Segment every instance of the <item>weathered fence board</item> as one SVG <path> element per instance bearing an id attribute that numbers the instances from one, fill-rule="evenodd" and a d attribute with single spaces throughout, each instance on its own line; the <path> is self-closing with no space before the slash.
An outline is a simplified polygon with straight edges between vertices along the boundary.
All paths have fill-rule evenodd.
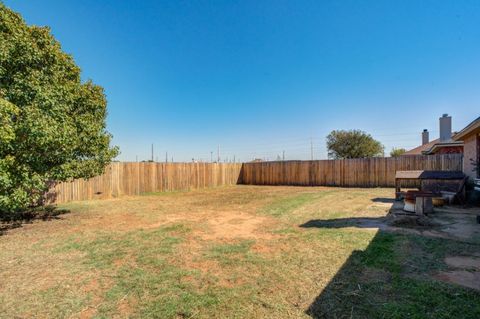
<path id="1" fill-rule="evenodd" d="M 151 192 L 160 192 L 180 190 L 187 190 L 227 185 L 234 185 L 238 183 L 242 164 L 238 163 L 139 163 L 122 163 L 111 163 L 105 170 L 104 174 L 87 180 L 79 179 L 69 182 L 59 183 L 51 190 L 48 196 L 50 202 L 59 203 L 82 200 L 99 199 L 106 199 L 126 195 L 136 195 Z"/>
<path id="2" fill-rule="evenodd" d="M 198 189 L 226 185 L 244 184 L 257 185 L 292 185 L 315 186 L 372 187 L 395 187 L 395 171 L 400 170 L 438 170 L 461 171 L 463 157 L 459 154 L 447 154 L 431 156 L 406 156 L 394 158 L 380 158 L 337 160 L 260 162 L 256 163 L 140 163 L 113 163 L 107 167 L 104 174 L 87 180 L 80 179 L 56 185 L 49 194 L 50 202 L 60 203 L 81 200 L 114 198 L 123 195 L 137 195 L 143 193 Z"/>
<path id="3" fill-rule="evenodd" d="M 402 156 L 394 158 L 380 158 L 333 160 L 303 161 L 286 161 L 245 163 L 242 169 L 241 180 L 243 184 L 260 185 L 289 185 L 322 186 L 367 187 L 393 187 L 395 183 L 395 171 L 400 170 L 438 170 L 461 171 L 463 158 L 461 154 L 445 154 L 447 155 L 424 156 Z"/>

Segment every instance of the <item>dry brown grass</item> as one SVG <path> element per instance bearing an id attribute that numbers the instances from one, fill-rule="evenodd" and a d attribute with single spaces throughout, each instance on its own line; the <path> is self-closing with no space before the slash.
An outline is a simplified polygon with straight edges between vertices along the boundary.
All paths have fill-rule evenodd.
<path id="1" fill-rule="evenodd" d="M 50 318 L 133 317 L 184 318 L 266 317 L 275 318 L 308 317 L 307 310 L 325 289 L 329 289 L 332 280 L 348 262 L 353 252 L 366 250 L 377 234 L 376 230 L 353 227 L 331 228 L 304 228 L 299 226 L 313 219 L 334 219 L 384 216 L 390 204 L 377 199 L 390 199 L 394 192 L 389 189 L 350 189 L 315 187 L 271 187 L 237 186 L 187 192 L 152 194 L 101 201 L 79 202 L 61 206 L 72 211 L 56 220 L 36 222 L 8 231 L 0 240 L 0 317 Z M 387 271 L 369 267 L 362 272 L 361 279 L 384 282 L 393 276 Z"/>

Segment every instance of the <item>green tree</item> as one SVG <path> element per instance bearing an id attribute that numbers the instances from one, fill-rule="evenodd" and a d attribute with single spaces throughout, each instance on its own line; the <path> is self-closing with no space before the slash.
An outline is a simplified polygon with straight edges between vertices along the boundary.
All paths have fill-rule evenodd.
<path id="1" fill-rule="evenodd" d="M 407 151 L 403 148 L 393 148 L 391 152 L 390 151 L 390 156 L 393 157 L 397 157 L 405 153 Z"/>
<path id="2" fill-rule="evenodd" d="M 379 156 L 383 155 L 384 148 L 381 143 L 372 138 L 372 136 L 360 130 L 333 130 L 327 137 L 327 146 L 329 157 L 336 159 L 363 158 Z"/>
<path id="3" fill-rule="evenodd" d="M 21 211 L 41 203 L 48 188 L 55 181 L 64 181 L 75 178 L 89 178 L 102 172 L 107 164 L 118 154 L 117 148 L 110 146 L 111 135 L 106 131 L 106 98 L 101 87 L 94 84 L 90 81 L 82 82 L 80 78 L 80 69 L 74 62 L 71 56 L 63 52 L 60 45 L 54 38 L 47 27 L 28 26 L 18 14 L 13 12 L 0 2 L 0 195 L 0 217 Z"/>

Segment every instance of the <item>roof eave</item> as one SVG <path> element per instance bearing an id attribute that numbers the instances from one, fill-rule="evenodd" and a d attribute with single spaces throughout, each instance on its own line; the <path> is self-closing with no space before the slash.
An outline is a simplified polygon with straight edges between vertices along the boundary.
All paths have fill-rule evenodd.
<path id="1" fill-rule="evenodd" d="M 447 147 L 463 146 L 463 141 L 456 141 L 452 142 L 444 143 L 439 143 L 434 145 L 429 149 L 422 152 L 423 154 L 427 155 L 431 154 L 436 150 L 440 148 Z"/>
<path id="2" fill-rule="evenodd" d="M 478 118 L 468 125 L 463 129 L 452 137 L 453 140 L 457 141 L 461 141 L 465 136 L 470 134 L 471 133 L 476 129 L 480 129 L 480 117 Z"/>

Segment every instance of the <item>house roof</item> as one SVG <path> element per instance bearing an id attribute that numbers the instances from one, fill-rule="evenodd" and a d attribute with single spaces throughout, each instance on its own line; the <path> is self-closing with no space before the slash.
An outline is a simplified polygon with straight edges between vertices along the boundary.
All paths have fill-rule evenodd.
<path id="1" fill-rule="evenodd" d="M 395 179 L 463 179 L 465 176 L 462 171 L 440 171 L 418 170 L 414 170 L 410 171 L 396 171 Z"/>
<path id="2" fill-rule="evenodd" d="M 479 117 L 473 121 L 463 129 L 452 137 L 454 141 L 461 141 L 464 137 L 472 132 L 476 129 L 480 129 L 480 117 Z"/>
<path id="3" fill-rule="evenodd" d="M 456 141 L 452 139 L 446 141 L 440 142 L 440 139 L 435 139 L 428 143 L 423 145 L 421 145 L 402 154 L 403 155 L 419 155 L 432 154 L 432 153 L 440 148 L 447 147 L 463 146 L 463 141 Z"/>
<path id="4" fill-rule="evenodd" d="M 417 147 L 406 152 L 401 155 L 416 155 L 429 154 L 440 148 L 444 147 L 461 146 L 463 145 L 463 139 L 469 134 L 470 134 L 476 130 L 480 130 L 480 117 L 478 117 L 458 133 L 453 133 L 452 137 L 450 140 L 442 142 L 438 139 L 436 139 L 426 144 Z"/>
<path id="5" fill-rule="evenodd" d="M 421 145 L 402 154 L 403 155 L 422 155 L 424 151 L 427 151 L 431 149 L 435 144 L 439 143 L 440 140 L 439 139 L 435 139 L 430 142 L 423 145 Z"/>
<path id="6" fill-rule="evenodd" d="M 446 147 L 452 147 L 463 146 L 463 141 L 458 141 L 448 140 L 450 141 L 440 142 L 438 143 L 433 145 L 431 148 L 424 151 L 424 154 L 430 154 L 435 153 L 435 151 L 441 148 Z"/>

